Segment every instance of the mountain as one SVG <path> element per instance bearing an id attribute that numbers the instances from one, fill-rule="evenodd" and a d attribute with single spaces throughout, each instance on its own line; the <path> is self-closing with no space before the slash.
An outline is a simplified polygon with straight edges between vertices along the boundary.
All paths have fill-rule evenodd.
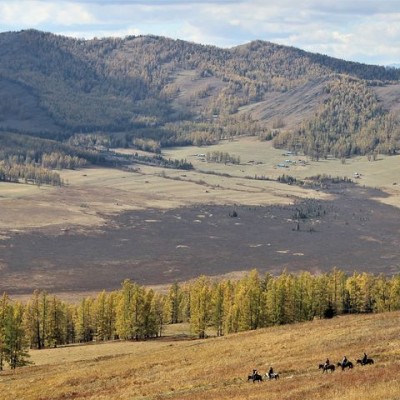
<path id="1" fill-rule="evenodd" d="M 164 146 L 173 144 L 208 143 L 220 138 L 241 134 L 259 135 L 268 139 L 275 138 L 277 146 L 298 147 L 323 155 L 336 149 L 328 143 L 339 141 L 341 134 L 346 134 L 345 143 L 352 134 L 359 134 L 363 129 L 380 130 L 379 126 L 388 125 L 386 118 L 398 104 L 400 70 L 345 61 L 263 41 L 256 41 L 229 49 L 225 49 L 155 36 L 135 36 L 89 40 L 75 39 L 32 30 L 0 33 L 0 130 L 4 132 L 16 132 L 50 139 L 65 140 L 78 133 L 106 133 L 116 145 L 131 145 L 136 138 L 152 139 Z M 343 155 L 369 151 L 385 140 L 364 132 L 372 144 L 363 148 L 346 144 Z M 323 144 L 324 152 L 310 144 L 306 145 L 313 129 L 324 132 L 325 139 L 313 139 Z M 388 134 L 393 140 L 391 149 L 381 147 L 380 151 L 397 152 L 398 132 L 396 127 Z"/>

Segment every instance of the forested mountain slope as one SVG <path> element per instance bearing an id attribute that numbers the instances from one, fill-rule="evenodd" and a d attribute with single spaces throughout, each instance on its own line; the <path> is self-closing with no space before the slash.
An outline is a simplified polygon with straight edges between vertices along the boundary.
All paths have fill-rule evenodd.
<path id="1" fill-rule="evenodd" d="M 380 146 L 380 151 L 395 152 L 398 146 L 398 128 L 393 126 L 389 133 L 382 134 L 387 116 L 396 105 L 392 100 L 400 90 L 398 85 L 400 70 L 345 61 L 267 42 L 256 41 L 229 49 L 224 49 L 160 37 L 150 36 L 85 40 L 64 37 L 32 30 L 0 34 L 0 130 L 7 132 L 17 132 L 59 140 L 67 138 L 77 133 L 111 133 L 119 145 L 131 145 L 133 138 L 142 137 L 155 140 L 163 146 L 172 144 L 207 143 L 225 137 L 241 134 L 259 135 L 264 138 L 276 137 L 276 146 L 292 146 L 323 156 L 329 151 L 342 156 L 374 150 L 381 142 L 390 141 L 390 145 Z M 343 134 L 348 143 L 368 125 L 369 144 L 361 146 L 348 145 L 340 152 L 335 144 Z M 322 126 L 325 138 L 317 141 L 315 131 Z M 355 112 L 358 116 L 356 122 L 348 122 Z M 345 122 L 336 125 L 337 119 Z"/>

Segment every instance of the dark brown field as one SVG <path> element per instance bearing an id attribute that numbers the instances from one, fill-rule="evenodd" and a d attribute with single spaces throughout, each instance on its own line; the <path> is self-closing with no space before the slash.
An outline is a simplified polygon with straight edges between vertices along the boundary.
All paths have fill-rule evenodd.
<path id="1" fill-rule="evenodd" d="M 334 201 L 306 200 L 291 206 L 259 206 L 255 207 L 209 206 L 202 205 L 163 211 L 159 210 L 131 211 L 109 218 L 102 227 L 61 231 L 50 228 L 42 228 L 27 232 L 12 233 L 1 241 L 0 265 L 1 269 L 0 292 L 6 291 L 10 294 L 29 294 L 36 288 L 44 289 L 55 293 L 66 292 L 89 292 L 119 288 L 122 281 L 128 278 L 145 285 L 160 285 L 190 279 L 203 274 L 213 276 L 228 274 L 256 268 L 263 272 L 279 273 L 284 269 L 291 271 L 308 270 L 312 272 L 328 271 L 335 266 L 350 273 L 356 270 L 377 273 L 392 274 L 400 272 L 400 210 L 371 199 L 384 195 L 380 191 L 358 187 L 333 185 L 330 191 L 336 195 Z M 297 231 L 296 208 L 309 217 L 301 220 Z M 238 213 L 237 217 L 230 216 L 234 210 Z"/>

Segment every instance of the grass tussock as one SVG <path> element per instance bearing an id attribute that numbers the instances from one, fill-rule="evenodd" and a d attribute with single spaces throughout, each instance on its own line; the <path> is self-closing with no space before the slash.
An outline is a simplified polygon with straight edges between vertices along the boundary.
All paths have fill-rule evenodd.
<path id="1" fill-rule="evenodd" d="M 167 340 L 140 342 L 120 342 L 98 345 L 41 350 L 32 352 L 32 359 L 37 365 L 0 373 L 0 394 L 6 398 L 18 398 L 26 400 L 47 400 L 76 399 L 96 400 L 123 399 L 157 400 L 166 399 L 186 400 L 257 399 L 282 400 L 329 399 L 359 400 L 365 398 L 372 400 L 400 400 L 400 383 L 398 379 L 400 367 L 400 312 L 391 313 L 347 316 L 299 324 L 276 327 L 218 338 L 179 341 Z M 336 364 L 345 354 L 354 364 L 365 350 L 376 363 L 365 367 L 357 365 L 351 370 L 322 373 L 317 366 L 328 357 Z M 271 365 L 281 375 L 279 380 L 252 383 L 247 381 L 247 376 L 254 367 L 264 374 Z"/>

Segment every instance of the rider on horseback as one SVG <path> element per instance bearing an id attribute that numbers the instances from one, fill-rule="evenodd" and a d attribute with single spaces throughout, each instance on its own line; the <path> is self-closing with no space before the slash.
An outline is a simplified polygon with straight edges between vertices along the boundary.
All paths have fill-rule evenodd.
<path id="1" fill-rule="evenodd" d="M 368 359 L 367 355 L 364 351 L 364 355 L 362 359 L 362 364 L 366 364 Z"/>
<path id="2" fill-rule="evenodd" d="M 272 367 L 270 367 L 268 374 L 268 375 L 271 380 L 274 376 L 274 372 Z"/>
<path id="3" fill-rule="evenodd" d="M 325 362 L 324 366 L 325 370 L 330 364 L 330 362 L 328 358 L 327 358 Z"/>
<path id="4" fill-rule="evenodd" d="M 344 355 L 342 362 L 342 366 L 343 368 L 347 365 L 348 361 L 347 357 L 345 356 Z"/>

